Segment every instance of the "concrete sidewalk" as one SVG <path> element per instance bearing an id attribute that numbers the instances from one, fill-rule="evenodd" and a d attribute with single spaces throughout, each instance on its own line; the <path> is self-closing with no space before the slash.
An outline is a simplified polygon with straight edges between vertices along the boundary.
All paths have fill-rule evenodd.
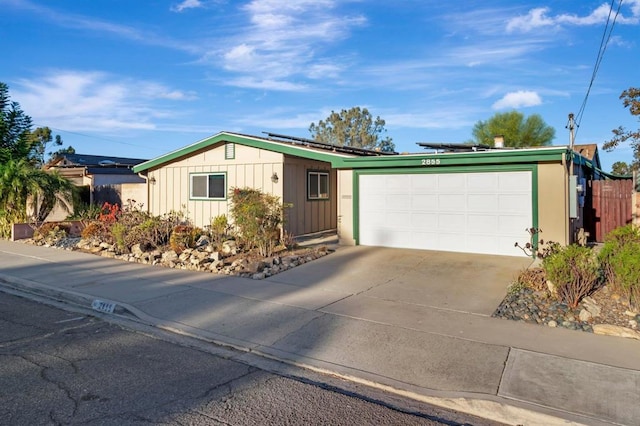
<path id="1" fill-rule="evenodd" d="M 491 318 L 490 309 L 508 281 L 496 284 L 495 293 L 481 298 L 470 285 L 461 294 L 456 286 L 447 294 L 445 282 L 434 279 L 434 285 L 424 284 L 426 274 L 437 277 L 437 271 L 429 271 L 429 251 L 412 258 L 399 256 L 386 271 L 371 267 L 381 256 L 394 256 L 398 251 L 356 247 L 340 247 L 335 253 L 261 281 L 140 265 L 80 253 L 0 241 L 0 285 L 88 307 L 95 298 L 118 303 L 117 312 L 141 322 L 307 368 L 336 375 L 408 397 L 506 423 L 527 425 L 578 424 L 638 424 L 640 417 L 640 341 L 539 326 Z M 467 280 L 480 273 L 493 273 L 489 265 L 470 264 L 469 271 L 459 270 L 460 279 Z M 470 262 L 482 262 L 470 255 Z"/>

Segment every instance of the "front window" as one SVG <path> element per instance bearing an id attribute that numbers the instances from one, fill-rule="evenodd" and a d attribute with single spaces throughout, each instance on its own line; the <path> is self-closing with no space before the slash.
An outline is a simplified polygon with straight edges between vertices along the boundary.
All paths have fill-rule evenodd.
<path id="1" fill-rule="evenodd" d="M 309 171 L 308 174 L 308 200 L 320 200 L 329 199 L 329 173 L 325 172 Z"/>
<path id="2" fill-rule="evenodd" d="M 226 198 L 226 173 L 205 173 L 201 174 L 190 174 L 190 199 L 209 199 L 213 200 Z"/>

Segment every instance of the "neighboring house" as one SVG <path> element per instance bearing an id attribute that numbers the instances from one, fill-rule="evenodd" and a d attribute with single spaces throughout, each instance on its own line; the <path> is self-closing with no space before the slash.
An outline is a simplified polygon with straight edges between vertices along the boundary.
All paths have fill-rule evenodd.
<path id="1" fill-rule="evenodd" d="M 589 159 L 565 146 L 525 149 L 491 149 L 468 152 L 428 153 L 393 155 L 372 151 L 332 146 L 305 139 L 273 134 L 264 137 L 222 132 L 183 148 L 135 166 L 133 170 L 147 178 L 148 210 L 157 215 L 183 210 L 197 226 L 207 226 L 216 215 L 229 214 L 228 192 L 233 187 L 252 187 L 277 196 L 293 206 L 288 210 L 285 229 L 295 235 L 337 229 L 341 243 L 393 247 L 507 255 L 524 255 L 514 244 L 529 242 L 528 227 L 540 228 L 543 232 L 541 238 L 567 244 L 576 240 L 583 211 L 574 179 L 569 176 L 575 172 L 589 179 L 602 177 L 594 164 L 599 164 L 596 151 Z"/>
<path id="2" fill-rule="evenodd" d="M 81 192 L 81 196 L 84 202 L 90 204 L 101 204 L 106 201 L 121 204 L 128 199 L 135 199 L 138 203 L 146 204 L 146 191 L 145 180 L 133 172 L 132 167 L 147 160 L 143 159 L 77 154 L 59 154 L 45 165 L 44 170 L 54 170 L 80 188 L 84 188 Z M 66 209 L 58 207 L 48 216 L 47 221 L 63 220 L 69 213 Z"/>

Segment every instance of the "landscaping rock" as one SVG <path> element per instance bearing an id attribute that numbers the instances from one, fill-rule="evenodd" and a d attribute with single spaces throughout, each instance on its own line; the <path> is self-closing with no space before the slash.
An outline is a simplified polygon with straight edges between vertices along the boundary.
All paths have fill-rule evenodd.
<path id="1" fill-rule="evenodd" d="M 601 309 L 593 298 L 589 297 L 585 297 L 582 301 L 582 304 L 592 317 L 599 317 L 601 314 Z"/>
<path id="2" fill-rule="evenodd" d="M 233 255 L 237 254 L 237 245 L 235 241 L 233 240 L 229 240 L 222 243 L 222 252 L 225 254 L 229 255 L 229 254 Z"/>
<path id="3" fill-rule="evenodd" d="M 593 330 L 594 334 L 614 336 L 621 337 L 630 338 L 640 340 L 640 332 L 632 329 L 615 325 L 607 324 L 597 324 L 593 326 Z"/>
<path id="4" fill-rule="evenodd" d="M 171 250 L 162 253 L 161 258 L 163 262 L 163 263 L 167 263 L 169 264 L 177 261 L 178 259 L 178 255 L 175 251 Z"/>
<path id="5" fill-rule="evenodd" d="M 579 314 L 579 317 L 580 321 L 587 322 L 591 320 L 593 316 L 588 310 L 584 309 L 582 309 Z"/>
<path id="6" fill-rule="evenodd" d="M 136 244 L 131 247 L 131 252 L 134 256 L 139 257 L 143 257 L 141 256 L 145 253 L 144 252 L 141 247 L 141 244 Z"/>

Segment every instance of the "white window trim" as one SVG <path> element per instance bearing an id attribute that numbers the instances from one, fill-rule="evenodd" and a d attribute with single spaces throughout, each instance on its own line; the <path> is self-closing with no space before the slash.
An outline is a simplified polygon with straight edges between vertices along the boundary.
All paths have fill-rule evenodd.
<path id="1" fill-rule="evenodd" d="M 226 172 L 199 172 L 197 173 L 189 173 L 189 200 L 227 200 L 227 176 Z M 194 196 L 193 191 L 193 177 L 196 176 L 223 176 L 224 180 L 224 192 L 222 197 L 209 197 L 207 196 L 203 197 L 199 196 Z M 207 179 L 207 186 L 206 191 L 208 195 L 209 192 L 209 179 Z"/>

